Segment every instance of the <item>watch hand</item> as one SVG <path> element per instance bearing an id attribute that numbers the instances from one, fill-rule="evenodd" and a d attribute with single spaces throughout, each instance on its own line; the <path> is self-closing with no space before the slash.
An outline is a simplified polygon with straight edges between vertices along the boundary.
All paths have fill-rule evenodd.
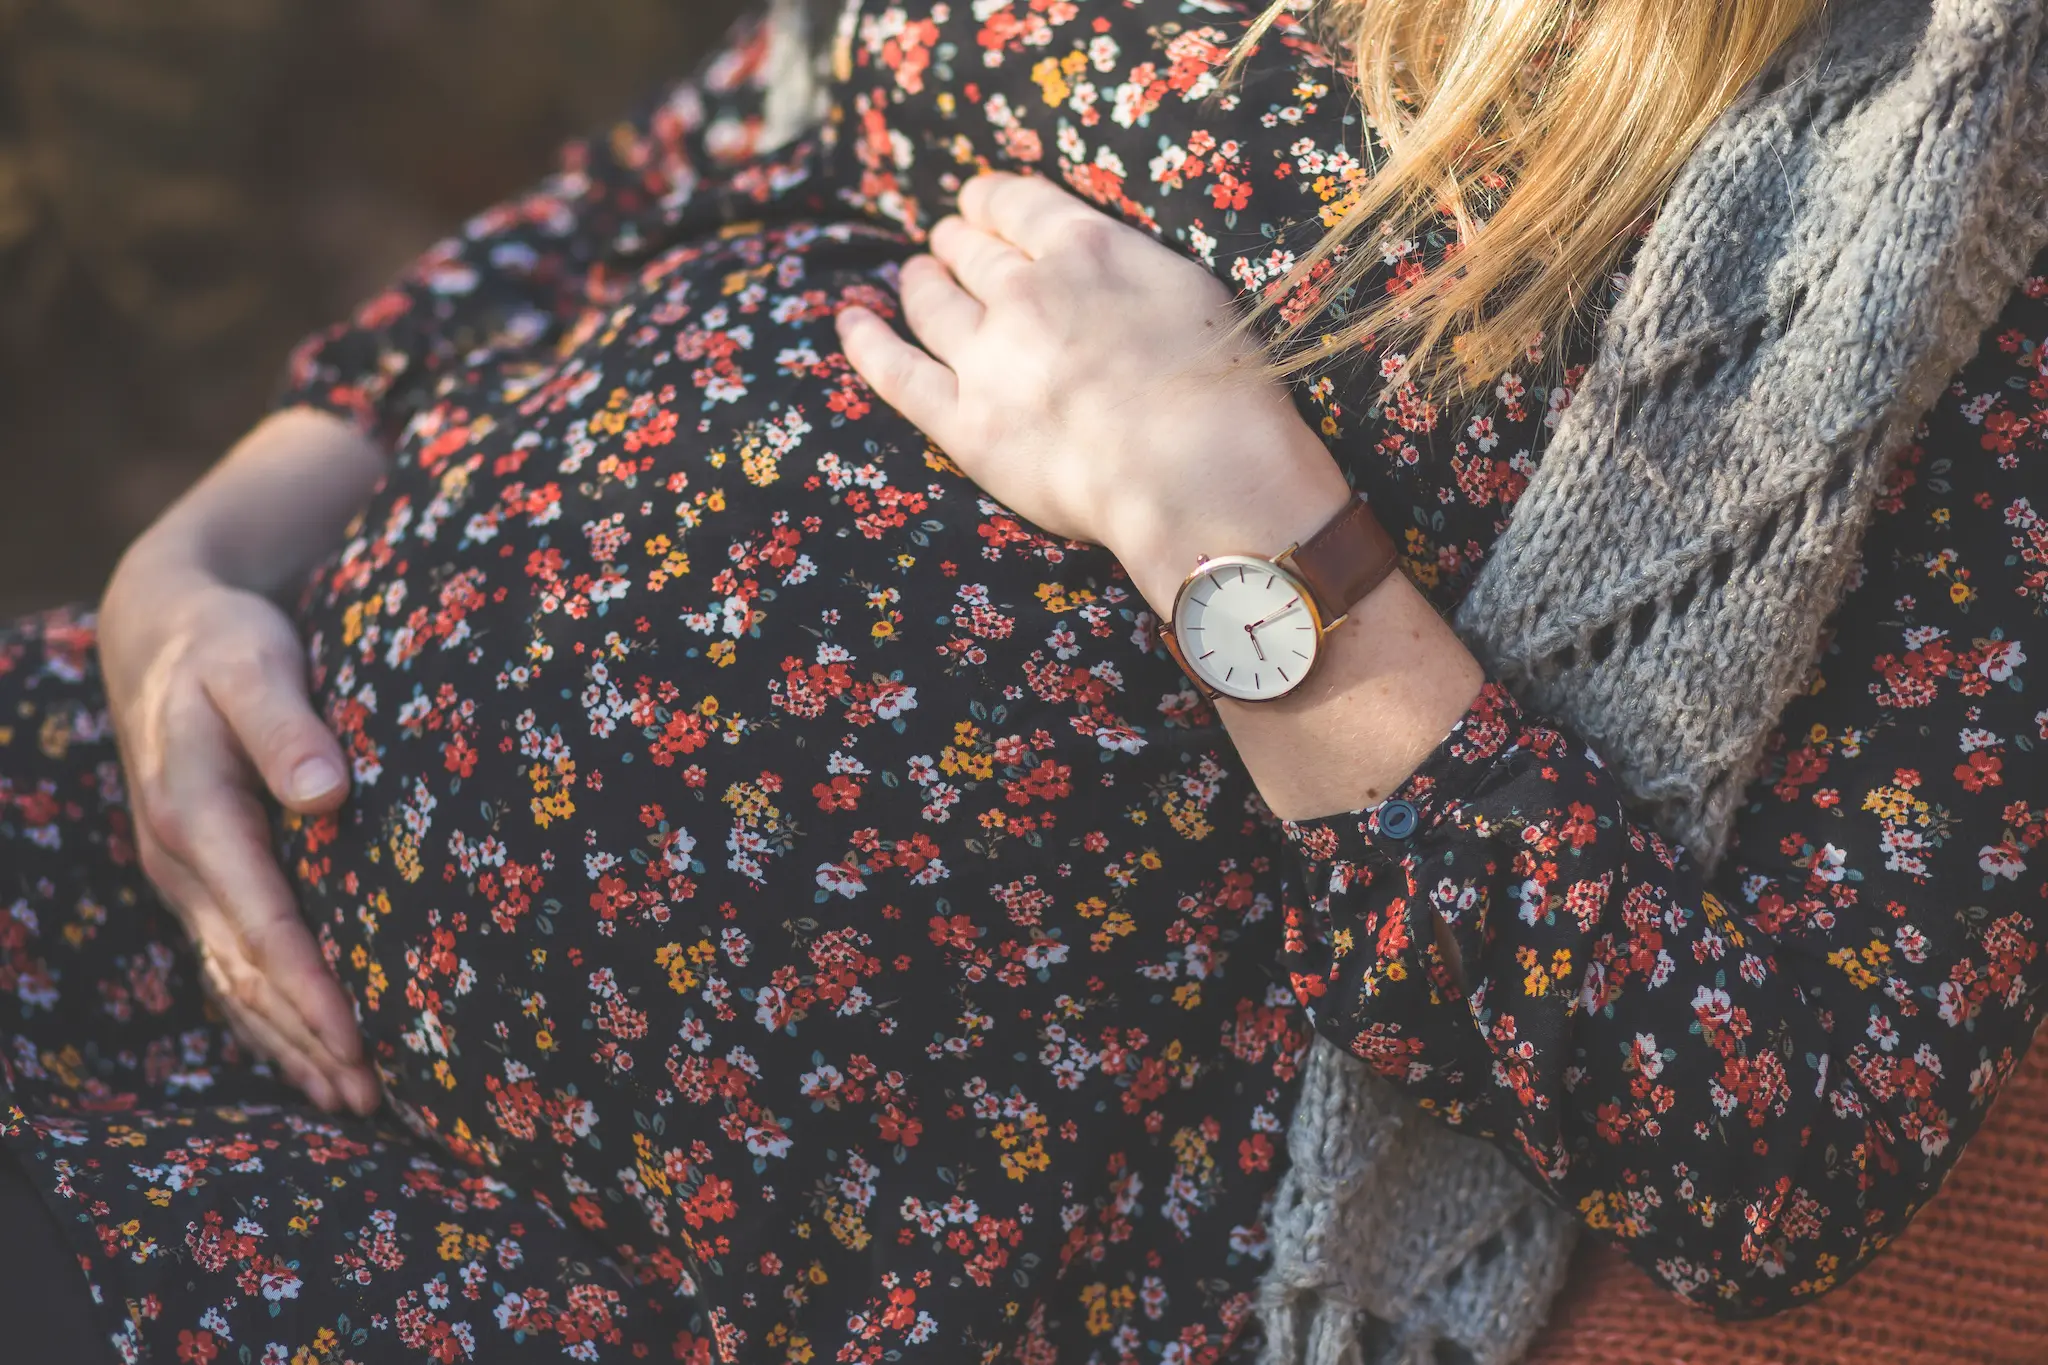
<path id="1" fill-rule="evenodd" d="M 1297 597 L 1270 616 L 1251 623 L 1245 628 L 1249 631 L 1255 631 L 1271 621 L 1289 613 L 1300 604 L 1300 598 Z"/>
<path id="2" fill-rule="evenodd" d="M 1245 627 L 1248 636 L 1260 660 L 1264 662 L 1266 658 L 1256 636 L 1256 623 Z"/>

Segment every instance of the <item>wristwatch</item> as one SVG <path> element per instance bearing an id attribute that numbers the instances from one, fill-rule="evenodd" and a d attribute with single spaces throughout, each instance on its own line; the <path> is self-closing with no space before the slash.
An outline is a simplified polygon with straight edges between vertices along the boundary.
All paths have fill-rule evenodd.
<path id="1" fill-rule="evenodd" d="M 1342 623 L 1352 606 L 1378 586 L 1398 564 L 1395 544 L 1362 498 L 1355 497 L 1317 533 L 1270 560 L 1250 555 L 1204 556 L 1178 589 L 1163 637 L 1176 660 L 1208 698 L 1223 696 L 1246 702 L 1272 701 L 1297 689 L 1315 666 L 1324 636 Z"/>

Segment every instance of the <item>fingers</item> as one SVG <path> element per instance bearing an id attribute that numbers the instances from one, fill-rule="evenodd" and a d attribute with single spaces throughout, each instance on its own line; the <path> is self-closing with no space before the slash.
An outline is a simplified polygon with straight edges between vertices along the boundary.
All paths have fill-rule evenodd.
<path id="1" fill-rule="evenodd" d="M 362 1049 L 354 1015 L 301 919 L 271 844 L 269 824 L 233 754 L 237 742 L 281 799 L 291 791 L 299 808 L 333 806 L 344 793 L 339 746 L 307 705 L 296 668 L 285 649 L 259 648 L 249 661 L 221 667 L 202 676 L 203 694 L 166 707 L 172 725 L 160 766 L 160 793 L 145 812 L 155 834 L 225 916 L 244 955 L 266 978 L 291 1021 L 273 1020 L 275 1026 L 308 1030 L 305 1043 L 326 1053 L 338 1073 L 358 1066 Z M 322 767 L 337 781 L 294 787 L 310 769 Z"/>
<path id="2" fill-rule="evenodd" d="M 258 995 L 281 1015 L 270 1021 L 308 1051 L 325 1058 L 336 1077 L 360 1064 L 361 1044 L 353 1012 L 301 919 L 270 842 L 268 822 L 231 750 L 232 739 L 215 707 L 203 696 L 169 708 L 166 722 L 173 736 L 155 766 L 157 779 L 138 812 L 138 833 L 162 849 L 151 876 L 179 908 L 211 907 L 226 928 L 204 940 L 217 951 L 249 962 L 265 982 L 244 986 L 252 1009 Z"/>
<path id="3" fill-rule="evenodd" d="M 943 448 L 950 446 L 948 438 L 958 404 L 958 386 L 954 373 L 918 347 L 904 340 L 879 316 L 863 308 L 849 306 L 838 314 L 837 321 L 842 348 L 851 364 L 882 400 L 898 410 Z"/>
<path id="4" fill-rule="evenodd" d="M 341 1069 L 360 1062 L 361 1048 L 357 1024 L 341 988 L 329 972 L 312 935 L 298 914 L 296 904 L 268 841 L 267 823 L 253 801 L 242 795 L 214 792 L 195 796 L 187 809 L 185 847 L 178 851 L 183 862 L 196 874 L 211 901 L 220 908 L 249 961 L 260 971 L 261 986 L 292 1019 L 278 1024 L 303 1031 L 305 1044 L 323 1051 Z"/>
<path id="5" fill-rule="evenodd" d="M 976 299 L 986 303 L 1017 279 L 1018 273 L 1030 266 L 1029 258 L 1011 244 L 972 225 L 960 216 L 949 216 L 939 221 L 932 230 L 929 241 L 932 254 L 947 267 L 963 288 Z"/>
<path id="6" fill-rule="evenodd" d="M 353 1068 L 337 1074 L 325 1068 L 321 1059 L 294 1045 L 289 1035 L 272 1021 L 291 1017 L 288 1009 L 274 1007 L 270 1011 L 243 1009 L 234 1017 L 238 1026 L 258 1052 L 272 1059 L 287 1081 L 300 1089 L 317 1105 L 327 1110 L 345 1106 L 364 1116 L 375 1111 L 381 1093 L 375 1075 L 364 1067 Z M 219 997 L 222 986 L 212 987 Z"/>
<path id="7" fill-rule="evenodd" d="M 322 1109 L 332 1110 L 337 1104 L 338 1092 L 318 1062 L 261 1014 L 238 1004 L 235 969 L 228 967 L 221 955 L 209 953 L 200 959 L 209 991 L 225 1010 L 230 1010 L 236 1032 L 261 1056 L 269 1059 L 288 1081 Z"/>
<path id="8" fill-rule="evenodd" d="M 177 910 L 195 946 L 206 985 L 239 1036 L 278 1065 L 288 1079 L 324 1108 L 343 1101 L 364 1114 L 375 1108 L 378 1088 L 375 1076 L 366 1067 L 341 1063 L 311 1032 L 301 1014 L 301 1008 L 253 959 L 231 918 L 222 911 L 197 874 L 151 839 L 146 843 L 150 875 Z M 339 986 L 322 972 L 323 984 L 339 996 Z"/>
<path id="9" fill-rule="evenodd" d="M 339 806 L 347 791 L 347 771 L 338 741 L 309 705 L 302 667 L 287 629 L 280 640 L 265 640 L 249 657 L 207 672 L 202 679 L 206 693 L 272 794 L 286 807 L 305 814 L 326 813 Z"/>
<path id="10" fill-rule="evenodd" d="M 959 212 L 968 225 L 1006 241 L 1033 258 L 1050 253 L 1078 223 L 1102 217 L 1081 200 L 1043 176 L 988 171 L 967 182 L 959 196 Z"/>
<path id="11" fill-rule="evenodd" d="M 147 664 L 133 675 L 121 713 L 122 750 L 144 869 L 185 924 L 201 954 L 207 982 L 237 1029 L 322 1105 L 345 1101 L 364 1111 L 376 1105 L 377 1079 L 365 1065 L 353 1010 L 301 919 L 272 847 L 268 814 L 252 781 L 252 768 L 285 805 L 306 814 L 333 810 L 346 796 L 347 773 L 339 745 L 309 707 L 297 641 L 288 618 L 260 597 L 222 589 L 189 603 Z"/>
<path id="12" fill-rule="evenodd" d="M 982 322 L 985 307 L 957 281 L 947 267 L 930 255 L 919 255 L 905 262 L 900 273 L 900 293 L 906 323 L 928 353 L 957 372 L 958 364 Z"/>

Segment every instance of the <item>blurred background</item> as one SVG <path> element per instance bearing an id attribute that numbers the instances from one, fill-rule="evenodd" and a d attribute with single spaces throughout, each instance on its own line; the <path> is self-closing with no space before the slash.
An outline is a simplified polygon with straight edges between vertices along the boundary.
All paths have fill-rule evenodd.
<path id="1" fill-rule="evenodd" d="M 601 124 L 715 43 L 743 0 L 0 0 L 0 614 L 96 595 L 121 546 L 263 412 L 291 343 L 331 320 L 463 217 L 543 173 L 562 138 Z"/>

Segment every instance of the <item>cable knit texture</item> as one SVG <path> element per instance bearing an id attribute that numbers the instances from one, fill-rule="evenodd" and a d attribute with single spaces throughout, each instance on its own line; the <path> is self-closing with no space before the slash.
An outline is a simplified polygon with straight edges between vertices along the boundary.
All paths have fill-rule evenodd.
<path id="1" fill-rule="evenodd" d="M 1824 622 L 1846 589 L 1886 466 L 2048 240 L 2048 4 L 2041 0 L 1862 0 L 1793 44 L 1702 142 L 1668 195 L 1571 408 L 1453 623 L 1463 639 L 1524 701 L 1592 742 L 1646 818 L 1712 866 L 1771 728 L 1816 658 Z M 1504 1365 L 1523 1354 L 1561 1284 L 1577 1221 L 1538 1198 L 1493 1148 L 1442 1129 L 1332 1044 L 1317 1041 L 1289 1136 L 1291 1160 L 1272 1223 L 1276 1262 L 1264 1285 L 1268 1365 L 1421 1365 L 1449 1358 Z"/>

